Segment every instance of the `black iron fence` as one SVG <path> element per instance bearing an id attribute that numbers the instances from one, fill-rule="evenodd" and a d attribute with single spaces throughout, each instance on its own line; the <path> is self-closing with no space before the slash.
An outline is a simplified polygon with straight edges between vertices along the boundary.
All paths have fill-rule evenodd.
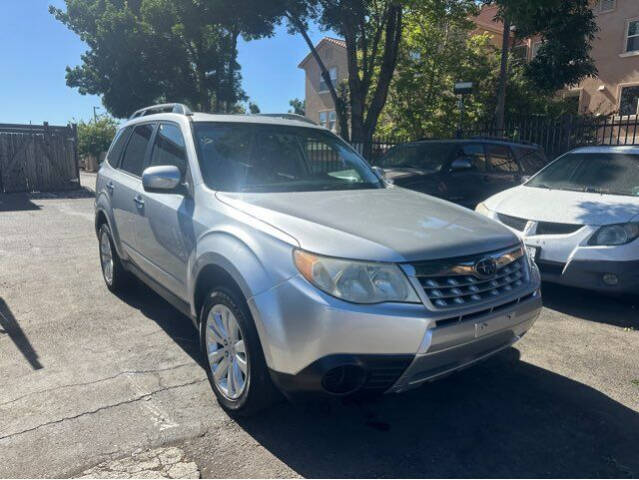
<path id="1" fill-rule="evenodd" d="M 464 132 L 466 137 L 480 136 L 506 138 L 513 141 L 531 142 L 541 146 L 550 159 L 577 147 L 583 146 L 604 145 L 618 146 L 625 145 L 639 145 L 639 116 L 579 116 L 567 115 L 555 118 L 537 115 L 516 117 L 508 120 L 503 129 L 498 129 L 493 121 L 476 125 L 469 131 Z"/>

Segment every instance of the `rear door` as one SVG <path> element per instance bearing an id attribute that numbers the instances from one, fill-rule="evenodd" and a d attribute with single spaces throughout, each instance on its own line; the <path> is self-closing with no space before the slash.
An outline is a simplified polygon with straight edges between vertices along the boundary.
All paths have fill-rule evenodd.
<path id="1" fill-rule="evenodd" d="M 186 275 L 188 258 L 195 245 L 195 237 L 192 217 L 194 209 L 193 199 L 184 188 L 184 191 L 160 193 L 143 192 L 144 208 L 138 219 L 137 230 L 140 252 L 143 258 L 140 268 L 175 295 L 183 299 L 187 299 L 186 288 Z M 190 177 L 184 136 L 179 125 L 171 122 L 161 122 L 154 139 L 148 166 L 177 166 L 181 173 L 183 181 Z"/>
<path id="2" fill-rule="evenodd" d="M 501 191 L 511 188 L 520 184 L 521 174 L 519 166 L 515 160 L 514 155 L 510 147 L 504 144 L 485 144 L 486 149 L 487 169 L 487 174 L 485 180 L 486 186 L 485 199 Z"/>
<path id="3" fill-rule="evenodd" d="M 450 165 L 447 169 L 447 175 L 443 180 L 447 194 L 443 197 L 450 201 L 474 209 L 477 204 L 487 198 L 487 168 L 485 151 L 482 143 L 464 143 L 457 146 L 451 159 L 451 164 L 457 159 L 468 159 L 473 167 L 469 170 L 457 171 L 450 171 Z"/>
<path id="4" fill-rule="evenodd" d="M 113 181 L 112 197 L 113 211 L 122 246 L 134 262 L 139 263 L 141 259 L 140 248 L 137 239 L 137 223 L 144 214 L 144 206 L 142 196 L 142 189 L 141 176 L 144 164 L 150 148 L 150 140 L 154 131 L 154 125 L 150 123 L 135 126 L 129 139 Z"/>

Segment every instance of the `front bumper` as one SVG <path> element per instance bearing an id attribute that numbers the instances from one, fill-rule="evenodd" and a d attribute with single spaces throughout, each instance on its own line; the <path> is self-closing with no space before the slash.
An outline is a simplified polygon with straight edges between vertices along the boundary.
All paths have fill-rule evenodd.
<path id="1" fill-rule="evenodd" d="M 308 393 L 351 393 L 357 390 L 388 392 L 401 392 L 455 370 L 461 369 L 513 344 L 532 326 L 541 308 L 541 297 L 538 291 L 538 277 L 524 289 L 491 306 L 482 306 L 463 312 L 434 312 L 419 304 L 354 305 L 336 299 L 320 292 L 299 275 L 249 300 L 248 304 L 254 317 L 267 363 L 274 381 L 284 393 L 294 395 Z M 352 387 L 339 391 L 328 388 L 326 382 L 337 375 L 352 375 L 348 382 Z"/>
<path id="2" fill-rule="evenodd" d="M 552 262 L 541 260 L 538 263 L 540 269 L 542 280 L 554 283 L 593 290 L 606 293 L 621 294 L 639 294 L 639 260 L 627 261 L 581 260 L 573 260 L 568 263 Z M 604 282 L 604 276 L 611 274 L 616 278 L 616 283 L 612 284 Z"/>

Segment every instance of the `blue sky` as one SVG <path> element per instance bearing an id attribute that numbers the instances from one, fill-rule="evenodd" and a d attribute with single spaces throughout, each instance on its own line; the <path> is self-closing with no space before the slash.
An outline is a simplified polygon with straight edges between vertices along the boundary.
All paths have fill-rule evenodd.
<path id="1" fill-rule="evenodd" d="M 76 90 L 65 86 L 65 67 L 81 64 L 80 56 L 87 48 L 77 36 L 56 20 L 48 12 L 48 5 L 64 6 L 63 0 L 2 0 L 2 14 L 0 18 L 0 45 L 3 45 L 0 67 L 0 123 L 41 123 L 47 120 L 50 124 L 63 125 L 70 121 L 87 120 L 93 116 L 93 106 L 103 107 L 99 97 L 80 95 Z M 240 42 L 238 60 L 242 66 L 243 88 L 264 113 L 285 111 L 289 109 L 288 101 L 295 97 L 304 98 L 304 74 L 296 67 L 309 51 L 301 36 L 289 36 L 283 27 L 278 29 L 274 37 L 250 42 Z M 311 38 L 316 42 L 324 35 L 315 28 L 311 33 Z"/>

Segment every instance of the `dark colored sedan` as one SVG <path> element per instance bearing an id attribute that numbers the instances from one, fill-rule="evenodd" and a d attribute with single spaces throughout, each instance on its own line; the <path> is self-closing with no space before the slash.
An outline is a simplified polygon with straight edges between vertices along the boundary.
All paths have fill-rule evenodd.
<path id="1" fill-rule="evenodd" d="M 477 204 L 496 193 L 520 184 L 525 177 L 532 175 L 548 163 L 542 149 L 535 145 L 488 139 L 470 139 L 466 140 L 429 140 L 402 144 L 393 148 L 377 162 L 376 166 L 383 168 L 387 178 L 399 186 L 425 193 L 474 209 Z"/>

